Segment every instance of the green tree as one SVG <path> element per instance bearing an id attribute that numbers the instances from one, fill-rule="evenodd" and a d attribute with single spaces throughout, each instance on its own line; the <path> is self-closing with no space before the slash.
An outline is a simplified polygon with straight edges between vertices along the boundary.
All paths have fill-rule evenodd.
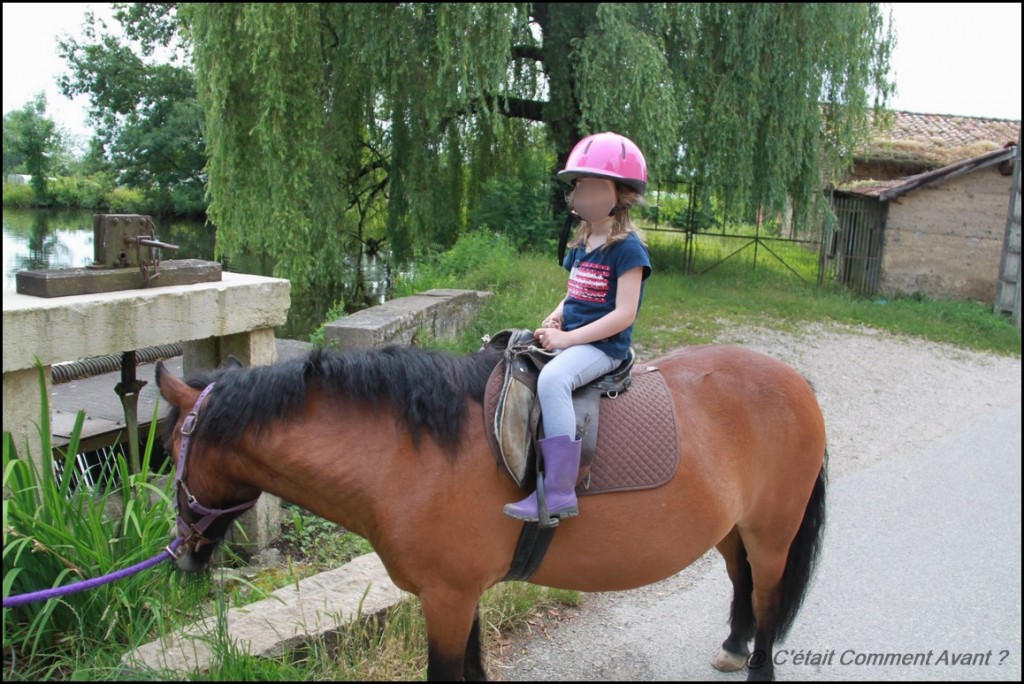
<path id="1" fill-rule="evenodd" d="M 793 201 L 797 225 L 806 224 L 807 211 L 826 185 L 851 165 L 853 148 L 869 135 L 869 110 L 883 107 L 895 87 L 888 77 L 890 56 L 895 40 L 891 15 L 887 21 L 876 3 L 798 3 L 790 4 L 722 4 L 672 6 L 676 49 L 669 52 L 670 65 L 686 89 L 679 102 L 682 113 L 680 175 L 694 180 L 705 194 L 721 200 L 726 218 L 752 218 L 760 208 L 776 213 L 782 212 L 788 198 Z"/>
<path id="2" fill-rule="evenodd" d="M 118 4 L 114 17 L 123 29 L 123 39 L 109 29 L 104 22 L 88 12 L 82 40 L 67 37 L 59 42 L 59 52 L 70 70 L 58 80 L 62 91 L 68 98 L 82 93 L 90 96 L 89 118 L 96 131 L 89 147 L 88 168 L 98 171 L 102 165 L 116 172 L 118 183 L 144 190 L 148 202 L 162 213 L 198 212 L 204 210 L 204 174 L 205 155 L 202 136 L 202 112 L 197 99 L 187 34 L 182 31 L 175 3 Z"/>
<path id="3" fill-rule="evenodd" d="M 362 234 L 366 206 L 387 202 L 377 215 L 396 254 L 454 241 L 494 177 L 521 164 L 525 148 L 542 140 L 554 173 L 582 135 L 612 128 L 634 139 L 646 153 L 653 179 L 692 179 L 733 217 L 748 216 L 758 209 L 781 211 L 790 197 L 799 210 L 809 208 L 824 182 L 843 165 L 866 126 L 871 100 L 883 103 L 892 90 L 886 76 L 892 39 L 877 4 L 716 4 L 329 4 L 191 4 L 181 8 L 192 31 L 208 153 L 210 215 L 218 226 L 219 250 L 255 248 L 279 255 L 279 272 L 302 285 L 330 273 L 350 234 Z M 553 207 L 562 201 L 561 192 L 551 183 Z"/>
<path id="4" fill-rule="evenodd" d="M 37 205 L 45 204 L 48 177 L 56 172 L 61 161 L 67 158 L 64 138 L 53 120 L 46 115 L 46 97 L 41 92 L 19 110 L 13 110 L 3 116 L 3 173 L 20 172 L 31 175 L 31 185 L 34 191 Z"/>

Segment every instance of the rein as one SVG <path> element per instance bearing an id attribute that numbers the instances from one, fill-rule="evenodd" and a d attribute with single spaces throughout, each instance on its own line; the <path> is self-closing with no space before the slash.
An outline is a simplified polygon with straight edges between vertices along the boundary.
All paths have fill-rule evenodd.
<path id="1" fill-rule="evenodd" d="M 180 547 L 194 541 L 196 549 L 214 542 L 205 537 L 204 533 L 217 518 L 227 514 L 244 512 L 253 506 L 259 498 L 227 509 L 213 509 L 203 506 L 188 489 L 184 479 L 191 436 L 194 431 L 201 405 L 216 383 L 211 383 L 200 393 L 193 408 L 186 416 L 181 429 L 182 438 L 175 478 L 176 493 L 175 500 L 176 523 L 179 534 L 164 550 L 152 558 L 130 567 L 99 577 L 59 587 L 19 595 L 4 597 L 2 605 L 5 609 L 68 595 L 101 586 L 132 575 L 154 566 L 168 558 L 179 559 L 181 555 Z M 185 492 L 189 510 L 202 517 L 197 523 L 188 523 L 182 518 L 179 506 L 179 494 Z"/>

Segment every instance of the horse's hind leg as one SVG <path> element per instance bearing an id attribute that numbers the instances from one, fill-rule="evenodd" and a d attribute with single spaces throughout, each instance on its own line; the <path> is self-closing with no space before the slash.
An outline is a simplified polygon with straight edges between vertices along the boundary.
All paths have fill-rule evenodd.
<path id="1" fill-rule="evenodd" d="M 743 534 L 743 544 L 746 549 L 753 586 L 752 605 L 755 624 L 753 651 L 747 661 L 748 681 L 765 681 L 774 679 L 773 647 L 776 640 L 780 635 L 779 624 L 780 609 L 783 597 L 783 575 L 786 570 L 788 546 L 778 542 L 778 535 L 773 536 L 774 543 L 766 541 L 761 534 L 747 530 Z"/>
<path id="2" fill-rule="evenodd" d="M 752 600 L 753 581 L 744 545 L 735 526 L 730 532 L 716 547 L 725 559 L 727 570 L 733 586 L 733 595 L 730 619 L 730 633 L 712 663 L 715 668 L 724 672 L 738 671 L 745 666 L 749 655 L 749 643 L 755 633 L 755 624 Z"/>
<path id="3" fill-rule="evenodd" d="M 822 464 L 799 522 L 793 520 L 794 516 L 760 516 L 756 525 L 741 530 L 742 545 L 746 548 L 753 584 L 753 608 L 756 625 L 753 651 L 748 661 L 748 680 L 769 680 L 774 678 L 773 648 L 776 640 L 784 639 L 802 603 L 815 568 L 821 544 L 825 517 L 827 471 Z"/>

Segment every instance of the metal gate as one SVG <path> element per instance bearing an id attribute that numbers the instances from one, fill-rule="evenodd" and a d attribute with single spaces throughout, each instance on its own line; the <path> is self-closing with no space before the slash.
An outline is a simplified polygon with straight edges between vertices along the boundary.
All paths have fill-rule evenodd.
<path id="1" fill-rule="evenodd" d="M 699 186 L 692 181 L 682 182 L 669 182 L 659 186 L 659 192 L 668 188 L 675 193 L 681 185 L 686 187 L 684 193 L 687 199 L 685 214 L 669 217 L 667 221 L 662 217 L 660 205 L 654 204 L 650 219 L 655 223 L 653 227 L 645 227 L 645 231 L 683 234 L 683 271 L 688 274 L 702 275 L 752 248 L 748 255 L 752 257 L 752 269 L 757 270 L 758 260 L 766 261 L 771 257 L 802 282 L 807 282 L 785 257 L 772 248 L 784 244 L 801 245 L 811 253 L 820 252 L 821 238 L 802 239 L 794 237 L 783 237 L 763 231 L 760 212 L 752 235 L 749 231 L 730 233 L 726 224 L 701 207 L 697 199 Z M 696 257 L 698 241 L 741 240 L 741 244 L 726 256 L 698 270 Z M 819 258 L 817 281 L 822 281 Z M 671 227 L 663 227 L 662 222 Z"/>
<path id="2" fill-rule="evenodd" d="M 834 282 L 844 285 L 857 294 L 870 296 L 877 292 L 881 275 L 882 235 L 888 206 L 874 198 L 849 195 L 838 195 L 833 198 L 834 217 L 825 224 L 822 245 L 821 264 L 819 270 L 819 284 Z"/>

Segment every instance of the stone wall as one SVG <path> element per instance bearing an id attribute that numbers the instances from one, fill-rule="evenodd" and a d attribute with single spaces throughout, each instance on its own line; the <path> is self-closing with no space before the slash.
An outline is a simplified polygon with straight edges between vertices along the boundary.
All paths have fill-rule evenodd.
<path id="1" fill-rule="evenodd" d="M 1004 234 L 1011 179 L 1000 174 L 994 166 L 913 191 L 889 202 L 884 241 L 880 290 L 889 293 L 908 293 L 921 292 L 931 297 L 970 299 L 990 303 L 994 300 Z"/>

